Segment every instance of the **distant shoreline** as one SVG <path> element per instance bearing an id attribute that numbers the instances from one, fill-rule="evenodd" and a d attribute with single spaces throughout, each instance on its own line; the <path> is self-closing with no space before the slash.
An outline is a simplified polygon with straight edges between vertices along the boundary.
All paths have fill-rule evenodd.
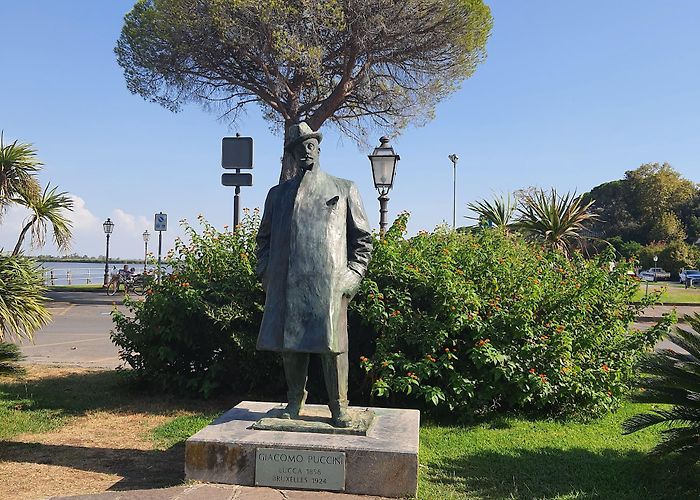
<path id="1" fill-rule="evenodd" d="M 42 256 L 38 257 L 30 257 L 39 262 L 43 263 L 48 262 L 59 262 L 82 263 L 104 264 L 105 260 L 104 258 L 97 258 L 85 257 L 75 258 L 69 257 L 60 258 L 49 256 Z M 134 263 L 143 262 L 143 259 L 134 259 L 112 258 L 110 256 L 109 263 Z"/>

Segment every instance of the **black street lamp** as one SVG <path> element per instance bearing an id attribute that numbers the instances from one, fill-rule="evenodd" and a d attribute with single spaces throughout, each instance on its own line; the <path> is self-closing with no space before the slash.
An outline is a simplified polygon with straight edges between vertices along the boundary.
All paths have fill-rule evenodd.
<path id="1" fill-rule="evenodd" d="M 384 136 L 380 138 L 380 146 L 376 147 L 373 152 L 368 158 L 370 159 L 375 187 L 380 195 L 378 199 L 380 203 L 380 234 L 385 234 L 387 226 L 386 215 L 388 211 L 387 205 L 389 199 L 387 195 L 393 184 L 397 162 L 400 160 L 400 156 L 394 152 L 393 148 L 389 144 L 389 139 Z"/>
<path id="2" fill-rule="evenodd" d="M 108 271 L 109 253 L 109 245 L 110 235 L 112 232 L 114 227 L 114 223 L 108 218 L 103 224 L 103 229 L 106 236 L 106 252 L 105 259 L 104 282 L 104 286 L 107 286 L 108 282 L 108 277 L 109 269 Z"/>
<path id="3" fill-rule="evenodd" d="M 452 154 L 448 156 L 453 164 L 453 225 L 453 229 L 456 229 L 456 172 L 457 162 L 459 158 L 456 154 Z"/>
<path id="4" fill-rule="evenodd" d="M 144 274 L 146 273 L 147 269 L 147 256 L 148 250 L 147 252 L 149 237 L 150 239 L 150 233 L 146 229 L 142 235 L 145 247 L 144 252 Z"/>

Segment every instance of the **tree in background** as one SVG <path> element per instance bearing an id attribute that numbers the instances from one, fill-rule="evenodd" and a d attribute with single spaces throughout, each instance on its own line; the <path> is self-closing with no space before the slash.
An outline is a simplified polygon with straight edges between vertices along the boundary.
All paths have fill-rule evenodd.
<path id="1" fill-rule="evenodd" d="M 38 196 L 22 192 L 13 201 L 29 209 L 31 213 L 22 229 L 12 255 L 17 255 L 20 251 L 22 244 L 27 232 L 31 230 L 32 246 L 43 246 L 49 223 L 51 225 L 54 241 L 60 251 L 67 251 L 70 247 L 70 243 L 72 235 L 71 229 L 72 223 L 66 216 L 66 212 L 73 211 L 73 199 L 65 192 L 56 192 L 57 187 L 49 190 L 48 184 L 42 194 Z"/>
<path id="2" fill-rule="evenodd" d="M 688 237 L 694 240 L 700 237 L 700 190 L 697 184 L 684 178 L 668 164 L 649 163 L 627 172 L 624 179 L 605 183 L 593 188 L 585 199 L 596 199 L 596 212 L 599 216 L 599 220 L 594 229 L 601 232 L 606 238 L 619 236 L 624 240 L 632 240 L 644 244 L 654 241 L 664 241 L 683 240 Z"/>
<path id="3" fill-rule="evenodd" d="M 459 87 L 486 57 L 486 44 L 492 25 L 490 10 L 481 0 L 291 0 L 286 2 L 251 0 L 139 0 L 127 15 L 115 51 L 130 91 L 174 111 L 190 101 L 221 112 L 221 117 L 233 123 L 248 104 L 257 105 L 276 130 L 304 120 L 316 131 L 327 121 L 360 144 L 365 142 L 369 131 L 376 128 L 400 131 L 412 122 L 423 124 L 433 117 L 436 104 Z M 280 180 L 288 179 L 296 173 L 291 161 L 285 154 Z"/>

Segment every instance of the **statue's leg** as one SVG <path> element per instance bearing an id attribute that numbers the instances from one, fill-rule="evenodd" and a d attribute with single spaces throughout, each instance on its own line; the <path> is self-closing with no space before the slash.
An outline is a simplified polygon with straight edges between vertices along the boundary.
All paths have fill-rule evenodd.
<path id="1" fill-rule="evenodd" d="M 349 371 L 348 352 L 338 354 L 330 353 L 321 355 L 322 362 L 324 373 L 325 382 L 329 398 L 329 406 L 333 419 L 335 425 L 339 427 L 349 427 L 351 419 L 347 411 L 348 405 L 347 393 L 348 389 L 348 375 Z"/>
<path id="2" fill-rule="evenodd" d="M 305 389 L 308 375 L 309 353 L 284 352 L 282 354 L 284 370 L 288 389 L 287 391 L 288 401 L 287 407 L 281 416 L 283 418 L 297 418 L 307 398 L 307 392 Z"/>

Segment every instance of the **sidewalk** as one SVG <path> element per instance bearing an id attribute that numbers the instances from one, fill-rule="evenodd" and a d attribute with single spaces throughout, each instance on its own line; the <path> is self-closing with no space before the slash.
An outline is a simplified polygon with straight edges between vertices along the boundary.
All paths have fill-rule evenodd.
<path id="1" fill-rule="evenodd" d="M 85 495 L 62 497 L 50 497 L 53 499 L 92 500 L 243 500 L 380 500 L 385 497 L 358 495 L 348 495 L 340 493 L 299 490 L 280 490 L 264 487 L 251 487 L 235 485 L 207 484 L 193 484 L 191 485 L 161 489 L 122 491 L 114 491 Z"/>
<path id="2" fill-rule="evenodd" d="M 663 314 L 669 313 L 675 309 L 679 321 L 681 321 L 684 315 L 691 315 L 695 313 L 700 313 L 700 304 L 691 305 L 689 304 L 674 305 L 668 304 L 670 305 L 657 305 L 648 307 L 643 310 L 641 314 L 637 317 L 636 321 L 641 322 L 652 322 L 657 321 L 661 318 Z"/>

